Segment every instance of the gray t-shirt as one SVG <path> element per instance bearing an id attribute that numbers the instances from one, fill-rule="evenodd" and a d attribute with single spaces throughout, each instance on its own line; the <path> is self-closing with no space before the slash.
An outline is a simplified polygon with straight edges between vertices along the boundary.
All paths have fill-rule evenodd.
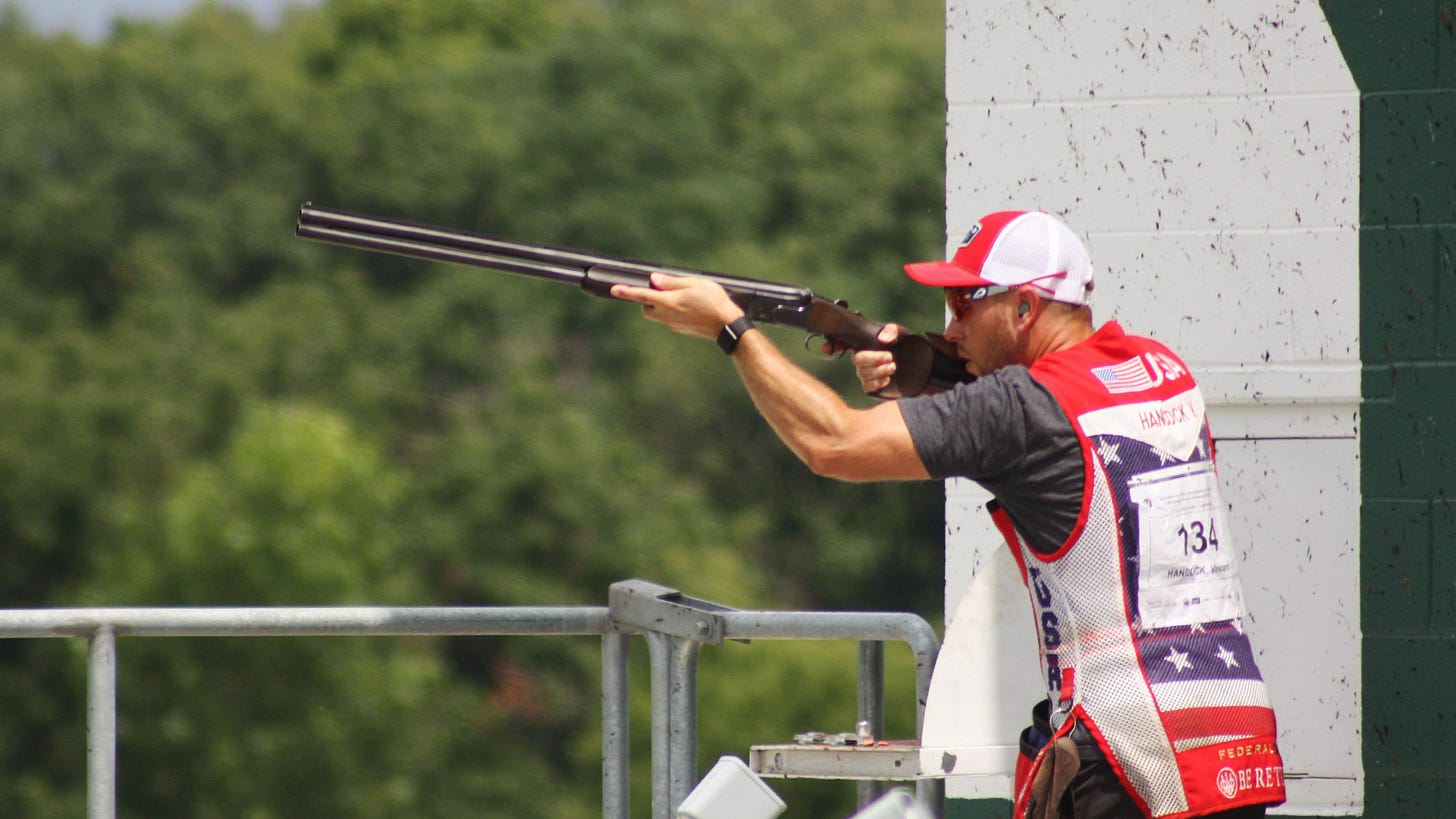
<path id="1" fill-rule="evenodd" d="M 1084 463 L 1077 437 L 1068 416 L 1046 388 L 1032 378 L 1026 367 L 1017 365 L 1003 368 L 992 374 L 943 393 L 899 400 L 898 404 L 919 457 L 933 478 L 964 477 L 977 482 L 996 497 L 1031 547 L 1042 554 L 1056 551 L 1070 536 L 1080 515 L 1084 484 Z"/>

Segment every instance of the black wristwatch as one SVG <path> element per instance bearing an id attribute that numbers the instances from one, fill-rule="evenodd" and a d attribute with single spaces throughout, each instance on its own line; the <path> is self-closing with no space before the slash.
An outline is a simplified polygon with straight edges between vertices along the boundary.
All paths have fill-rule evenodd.
<path id="1" fill-rule="evenodd" d="M 742 335 L 755 326 L 751 319 L 745 315 L 734 320 L 723 328 L 717 338 L 717 344 L 725 353 L 731 356 L 735 350 Z"/>

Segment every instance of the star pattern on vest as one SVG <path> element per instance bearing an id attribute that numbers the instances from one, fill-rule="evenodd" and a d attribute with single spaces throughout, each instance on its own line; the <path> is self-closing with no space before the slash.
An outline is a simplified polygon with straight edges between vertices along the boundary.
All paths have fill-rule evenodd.
<path id="1" fill-rule="evenodd" d="M 1177 671 L 1183 671 L 1190 667 L 1192 664 L 1189 658 L 1188 652 L 1181 652 L 1174 648 L 1165 659 L 1168 662 L 1172 663 Z"/>
<path id="2" fill-rule="evenodd" d="M 1234 653 L 1230 651 L 1224 646 L 1221 643 L 1218 647 L 1217 657 L 1224 662 L 1227 668 L 1239 667 L 1239 664 Z"/>
<path id="3" fill-rule="evenodd" d="M 1105 465 L 1117 464 L 1122 462 L 1119 452 L 1120 445 L 1108 439 L 1104 439 L 1098 446 L 1098 453 Z"/>
<path id="4" fill-rule="evenodd" d="M 1115 482 L 1125 480 L 1129 477 L 1169 466 L 1207 460 L 1211 447 L 1201 434 L 1185 459 L 1139 438 L 1110 434 L 1092 436 L 1095 452 Z M 1121 504 L 1128 504 L 1127 498 L 1123 495 Z"/>

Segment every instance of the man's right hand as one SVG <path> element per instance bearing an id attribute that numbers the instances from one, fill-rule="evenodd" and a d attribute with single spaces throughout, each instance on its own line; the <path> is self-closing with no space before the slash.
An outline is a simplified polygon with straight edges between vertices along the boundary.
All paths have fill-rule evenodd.
<path id="1" fill-rule="evenodd" d="M 901 397 L 890 385 L 895 371 L 895 365 L 892 354 L 887 350 L 860 350 L 853 354 L 852 359 L 863 391 L 880 398 L 893 399 Z M 887 325 L 879 332 L 878 339 L 882 344 L 889 345 L 902 336 L 906 331 L 898 325 L 892 323 Z"/>

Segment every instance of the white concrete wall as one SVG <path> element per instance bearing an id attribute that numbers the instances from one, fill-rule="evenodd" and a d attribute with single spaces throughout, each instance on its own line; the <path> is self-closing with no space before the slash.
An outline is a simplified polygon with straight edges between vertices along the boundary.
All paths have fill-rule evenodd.
<path id="1" fill-rule="evenodd" d="M 1032 207 L 1060 214 L 1087 240 L 1098 274 L 1093 306 L 1099 321 L 1116 317 L 1128 331 L 1156 336 L 1186 357 L 1207 394 L 1234 533 L 1243 543 L 1243 574 L 1261 665 L 1275 705 L 1290 782 L 1288 812 L 1357 813 L 1361 803 L 1358 541 L 1358 93 L 1316 0 L 949 0 L 947 22 L 947 249 L 983 212 Z M 1001 542 L 981 511 L 986 495 L 966 482 L 947 486 L 947 645 L 926 742 L 977 747 L 1011 742 L 1040 692 L 1030 623 L 1004 633 L 1008 562 L 992 558 Z M 954 797 L 1009 796 L 1009 767 L 996 777 L 952 777 L 946 792 Z M 955 668 L 979 670 L 950 681 Z M 1013 605 L 1026 618 L 1023 595 Z"/>

